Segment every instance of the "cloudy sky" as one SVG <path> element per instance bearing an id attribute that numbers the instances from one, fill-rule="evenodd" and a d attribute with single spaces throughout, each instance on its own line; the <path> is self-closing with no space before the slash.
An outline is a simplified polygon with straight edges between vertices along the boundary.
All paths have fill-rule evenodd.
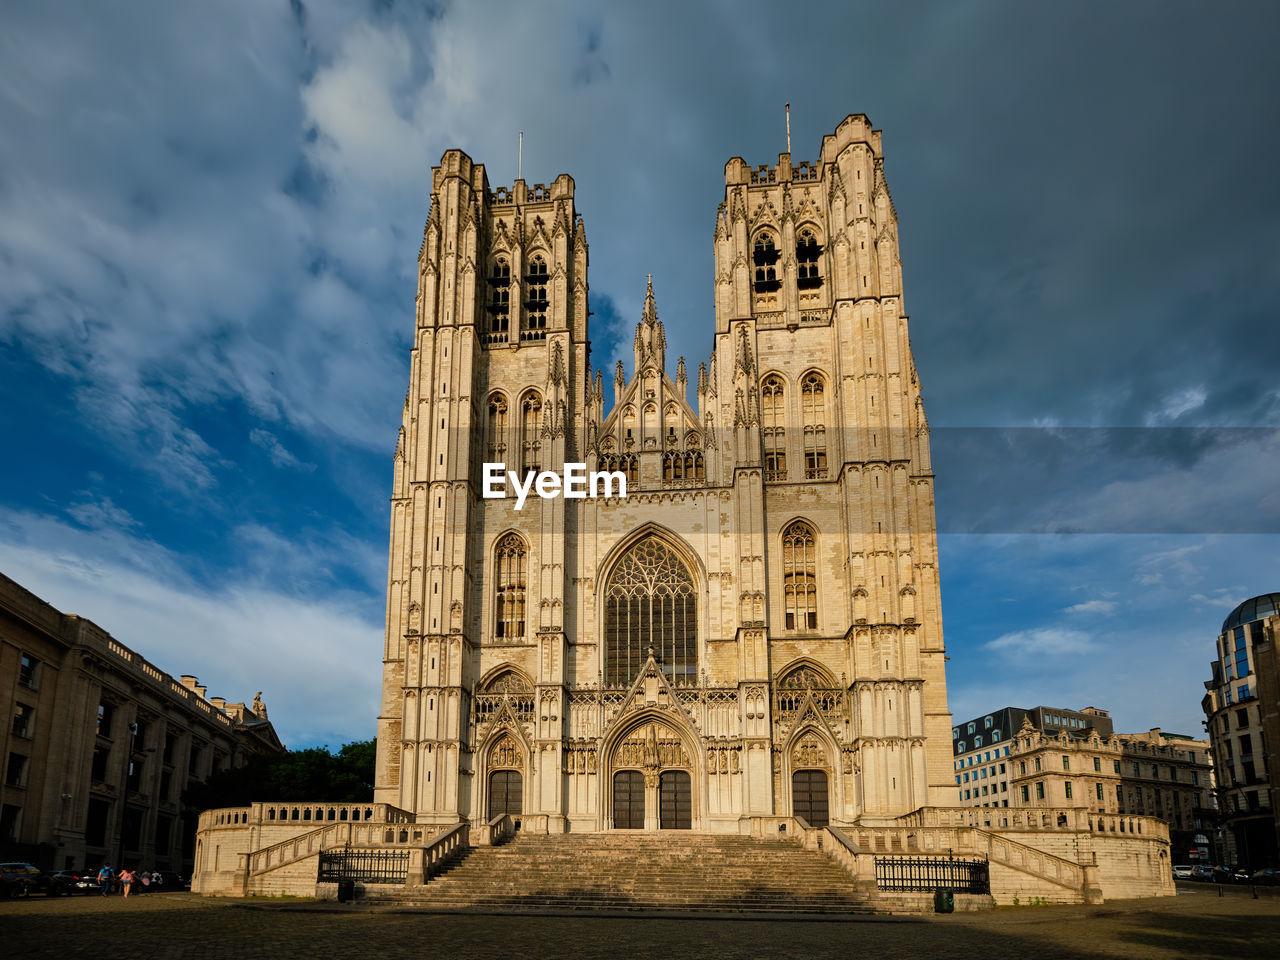
<path id="1" fill-rule="evenodd" d="M 7 4 L 0 22 L 0 570 L 59 607 L 91 618 L 170 673 L 197 673 L 212 694 L 238 701 L 260 689 L 289 745 L 336 744 L 374 734 L 385 583 L 387 499 L 411 338 L 415 267 L 434 162 L 455 145 L 486 165 L 493 186 L 513 181 L 520 130 L 527 181 L 573 175 L 590 242 L 594 359 L 628 358 L 650 271 L 674 356 L 704 359 L 712 335 L 712 229 L 728 157 L 772 163 L 784 146 L 783 103 L 791 102 L 794 159 L 816 159 L 821 137 L 850 112 L 865 112 L 884 133 L 886 171 L 898 213 L 912 338 L 933 425 L 951 705 L 958 721 L 1006 704 L 1110 707 L 1121 729 L 1198 731 L 1203 680 L 1220 620 L 1241 599 L 1280 588 L 1280 344 L 1280 177 L 1276 176 L 1280 16 L 1271 4 L 1152 3 L 614 4 L 332 2 L 51 2 Z"/>

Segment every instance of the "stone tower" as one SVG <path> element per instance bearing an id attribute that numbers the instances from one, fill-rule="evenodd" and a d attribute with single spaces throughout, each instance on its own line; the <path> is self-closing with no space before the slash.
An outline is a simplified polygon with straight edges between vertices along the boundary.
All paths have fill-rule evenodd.
<path id="1" fill-rule="evenodd" d="M 812 822 L 867 822 L 946 802 L 953 789 L 928 435 L 903 307 L 895 215 L 882 167 L 880 133 L 855 114 L 824 139 L 818 161 L 757 167 L 731 159 L 715 224 L 715 312 L 710 359 L 700 366 L 691 406 L 684 357 L 672 378 L 652 278 L 636 328 L 630 380 L 619 363 L 607 415 L 602 372 L 591 370 L 587 326 L 587 245 L 568 175 L 551 184 L 490 189 L 483 168 L 455 149 L 433 170 L 431 206 L 420 256 L 412 371 L 395 459 L 383 694 L 378 737 L 377 798 L 437 824 L 518 813 L 533 830 L 692 828 L 736 833 L 745 818 L 796 814 Z M 492 500 L 481 497 L 481 463 L 501 462 L 520 473 L 580 462 L 626 476 L 627 498 Z"/>
<path id="2" fill-rule="evenodd" d="M 378 734 L 377 799 L 415 810 L 434 810 L 449 818 L 463 815 L 459 791 L 466 787 L 468 715 L 474 672 L 484 558 L 484 516 L 478 504 L 477 473 L 482 460 L 511 458 L 513 465 L 557 470 L 582 434 L 591 384 L 587 377 L 587 246 L 583 224 L 575 209 L 573 179 L 563 174 L 552 185 L 490 189 L 483 169 L 460 150 L 449 150 L 433 170 L 430 210 L 419 255 L 415 334 L 410 379 L 395 455 L 383 695 Z M 539 596 L 565 597 L 566 501 L 534 499 L 523 511 L 540 548 Z M 532 623 L 543 655 L 538 687 L 553 699 L 563 690 L 564 638 L 559 601 L 540 607 Z M 512 425 L 516 450 L 486 427 L 499 421 Z M 533 389 L 506 391 L 507 384 L 527 384 Z"/>

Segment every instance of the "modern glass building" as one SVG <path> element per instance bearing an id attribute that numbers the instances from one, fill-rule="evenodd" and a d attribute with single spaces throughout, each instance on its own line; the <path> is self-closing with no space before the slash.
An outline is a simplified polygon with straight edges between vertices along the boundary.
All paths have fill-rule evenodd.
<path id="1" fill-rule="evenodd" d="M 1219 805 L 1226 833 L 1223 838 L 1229 859 L 1257 868 L 1279 862 L 1264 745 L 1261 734 L 1261 716 L 1255 672 L 1254 643 L 1262 639 L 1264 619 L 1280 614 L 1280 593 L 1271 593 L 1248 599 L 1233 609 L 1224 621 L 1217 642 L 1217 657 L 1211 664 L 1212 678 L 1204 683 L 1207 691 L 1202 701 L 1206 726 L 1213 748 Z"/>

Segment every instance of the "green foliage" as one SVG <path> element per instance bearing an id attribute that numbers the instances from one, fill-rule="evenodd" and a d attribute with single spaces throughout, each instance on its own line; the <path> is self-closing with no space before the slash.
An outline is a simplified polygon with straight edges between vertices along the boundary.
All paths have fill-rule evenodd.
<path id="1" fill-rule="evenodd" d="M 369 740 L 349 743 L 341 747 L 335 755 L 328 747 L 293 750 L 278 754 L 254 755 L 244 766 L 215 774 L 203 783 L 191 785 L 183 794 L 183 802 L 194 810 L 246 805 L 254 801 L 351 803 L 372 801 L 376 742 Z"/>

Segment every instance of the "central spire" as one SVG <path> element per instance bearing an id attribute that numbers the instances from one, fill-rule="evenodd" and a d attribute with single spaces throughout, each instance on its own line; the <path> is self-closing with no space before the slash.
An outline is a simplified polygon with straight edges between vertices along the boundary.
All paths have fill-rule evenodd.
<path id="1" fill-rule="evenodd" d="M 644 308 L 642 317 L 642 321 L 649 325 L 653 325 L 657 319 L 657 315 L 652 282 L 652 273 L 647 274 L 647 289 Z"/>

